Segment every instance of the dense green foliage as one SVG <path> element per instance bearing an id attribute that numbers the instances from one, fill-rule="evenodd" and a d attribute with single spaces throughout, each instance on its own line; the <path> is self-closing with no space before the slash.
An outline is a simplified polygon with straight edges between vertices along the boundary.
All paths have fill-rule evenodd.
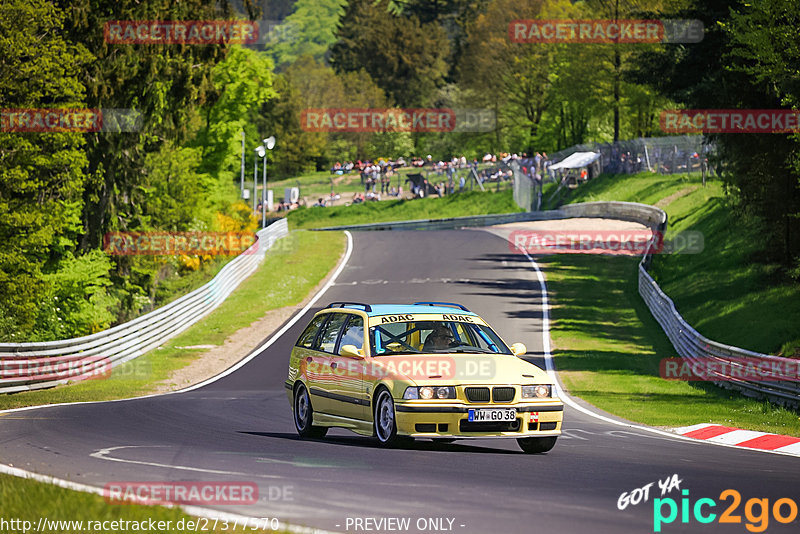
<path id="1" fill-rule="evenodd" d="M 683 47 L 666 47 L 640 56 L 638 67 L 631 75 L 632 79 L 646 81 L 660 92 L 692 109 L 792 109 L 800 105 L 800 85 L 798 81 L 800 4 L 792 0 L 765 0 L 757 2 L 718 0 L 687 0 L 672 14 L 675 18 L 698 19 L 704 21 L 706 32 L 703 42 Z M 711 136 L 717 146 L 717 161 L 726 185 L 738 204 L 738 212 L 744 220 L 754 219 L 765 241 L 764 253 L 794 270 L 795 277 L 800 277 L 800 134 L 751 133 L 746 134 L 717 134 Z"/>
<path id="2" fill-rule="evenodd" d="M 194 280 L 194 285 L 217 270 L 223 260 L 208 257 L 108 256 L 101 251 L 104 234 L 114 231 L 242 231 L 256 228 L 247 208 L 238 201 L 233 179 L 238 176 L 241 130 L 258 139 L 252 118 L 275 94 L 272 85 L 272 62 L 264 53 L 225 44 L 198 45 L 106 44 L 103 30 L 106 20 L 150 20 L 167 14 L 174 19 L 221 19 L 234 17 L 229 7 L 216 8 L 200 0 L 180 3 L 96 0 L 61 2 L 10 0 L 0 6 L 0 109 L 131 109 L 142 118 L 132 132 L 0 132 L 0 339 L 12 341 L 53 339 L 88 334 L 144 312 L 192 288 L 178 279 Z"/>
<path id="3" fill-rule="evenodd" d="M 106 232 L 254 230 L 257 224 L 238 192 L 243 132 L 246 180 L 251 193 L 255 146 L 272 134 L 279 143 L 266 157 L 270 181 L 328 169 L 337 161 L 418 156 L 479 158 L 486 153 L 552 151 L 580 143 L 661 135 L 659 112 L 666 108 L 792 108 L 800 105 L 798 30 L 800 4 L 789 0 L 625 0 L 296 0 L 224 2 L 153 0 L 7 0 L 0 4 L 0 109 L 39 108 L 135 109 L 142 121 L 134 132 L 0 132 L 0 340 L 37 340 L 88 334 L 148 311 L 192 287 L 218 270 L 224 260 L 205 257 L 107 256 L 100 251 Z M 766 259 L 782 265 L 777 277 L 800 277 L 800 150 L 798 134 L 716 134 L 716 161 L 740 225 L 763 235 Z M 511 20 L 534 19 L 700 19 L 706 28 L 703 42 L 688 44 L 584 44 L 511 42 L 508 31 Z M 488 132 L 418 133 L 388 130 L 379 132 L 321 132 L 304 130 L 301 118 L 307 108 L 385 108 L 417 106 L 490 110 L 496 114 L 496 127 Z M 263 43 L 250 46 L 219 44 L 108 44 L 103 35 L 108 20 L 247 20 L 262 21 Z"/>

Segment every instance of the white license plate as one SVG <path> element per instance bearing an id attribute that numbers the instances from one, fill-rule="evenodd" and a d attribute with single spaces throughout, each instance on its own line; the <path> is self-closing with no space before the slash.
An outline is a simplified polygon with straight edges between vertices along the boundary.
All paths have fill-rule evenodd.
<path id="1" fill-rule="evenodd" d="M 468 409 L 468 422 L 474 422 L 509 421 L 514 421 L 516 418 L 516 410 L 513 408 L 505 408 L 501 409 Z"/>

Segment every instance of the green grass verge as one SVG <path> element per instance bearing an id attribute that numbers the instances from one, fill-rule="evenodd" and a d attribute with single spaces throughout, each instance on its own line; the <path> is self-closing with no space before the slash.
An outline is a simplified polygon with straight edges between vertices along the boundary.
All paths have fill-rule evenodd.
<path id="1" fill-rule="evenodd" d="M 757 232 L 735 216 L 718 181 L 711 181 L 704 189 L 699 175 L 657 175 L 642 173 L 632 176 L 604 176 L 592 181 L 572 192 L 569 203 L 599 200 L 618 200 L 656 204 L 667 212 L 669 219 L 667 240 L 679 232 L 690 230 L 704 234 L 705 245 L 702 254 L 677 254 L 657 256 L 650 271 L 661 287 L 674 301 L 679 312 L 702 334 L 710 339 L 760 352 L 777 354 L 785 347 L 800 346 L 800 285 L 778 278 L 778 266 L 763 262 L 760 255 L 764 244 Z"/>
<path id="2" fill-rule="evenodd" d="M 267 311 L 299 303 L 336 265 L 344 249 L 345 237 L 343 233 L 301 232 L 293 233 L 277 242 L 274 248 L 270 250 L 256 272 L 246 280 L 211 314 L 162 346 L 136 359 L 116 367 L 109 378 L 100 380 L 89 380 L 76 384 L 44 390 L 0 395 L 0 409 L 55 403 L 119 399 L 146 394 L 152 391 L 154 383 L 167 379 L 171 372 L 188 364 L 202 354 L 202 349 L 182 349 L 177 347 L 222 344 L 226 338 L 260 318 Z"/>
<path id="3" fill-rule="evenodd" d="M 2 505 L 2 521 L 17 521 L 8 524 L 6 532 L 23 532 L 23 522 L 28 521 L 28 532 L 33 532 L 37 527 L 41 517 L 53 521 L 83 521 L 83 526 L 62 524 L 63 528 L 54 527 L 42 531 L 63 534 L 94 532 L 126 533 L 131 532 L 151 532 L 149 520 L 154 522 L 160 532 L 195 532 L 195 528 L 186 528 L 187 521 L 197 526 L 199 531 L 216 532 L 230 532 L 233 526 L 232 522 L 227 528 L 220 522 L 215 525 L 213 520 L 199 519 L 184 513 L 179 509 L 156 506 L 132 505 L 113 505 L 106 502 L 102 496 L 62 488 L 34 481 L 0 474 L 0 501 Z M 105 529 L 102 525 L 106 521 L 126 521 L 135 523 L 118 523 L 116 528 Z M 268 530 L 251 530 L 262 525 L 263 521 L 257 524 L 250 524 L 246 532 L 263 532 Z M 182 520 L 184 529 L 176 528 Z M 97 521 L 101 522 L 101 528 L 95 528 Z M 106 523 L 106 527 L 111 527 L 112 523 Z M 159 521 L 165 522 L 158 526 Z"/>
<path id="4" fill-rule="evenodd" d="M 556 367 L 569 392 L 617 416 L 655 426 L 673 427 L 709 422 L 748 429 L 800 436 L 800 419 L 797 413 L 704 383 L 667 381 L 659 378 L 659 360 L 678 355 L 638 294 L 637 259 L 622 257 L 563 255 L 543 257 L 540 262 L 546 273 L 549 290 L 553 293 L 553 335 Z M 756 262 L 761 244 L 737 222 L 717 181 L 703 188 L 699 176 L 641 174 L 630 176 L 603 176 L 569 193 L 568 202 L 619 200 L 657 204 L 668 213 L 670 222 L 668 237 L 678 231 L 699 230 L 705 235 L 705 248 L 702 254 L 657 256 L 650 271 L 681 312 L 703 335 L 715 340 L 767 353 L 800 338 L 800 286 L 774 280 L 774 267 Z"/>
<path id="5" fill-rule="evenodd" d="M 444 218 L 464 216 L 518 212 L 522 210 L 513 202 L 513 191 L 508 190 L 497 192 L 482 192 L 476 191 L 453 194 L 440 198 L 436 197 L 410 200 L 396 200 L 377 202 L 367 202 L 355 205 L 323 208 L 302 208 L 289 212 L 287 217 L 291 228 L 315 228 L 376 222 Z"/>

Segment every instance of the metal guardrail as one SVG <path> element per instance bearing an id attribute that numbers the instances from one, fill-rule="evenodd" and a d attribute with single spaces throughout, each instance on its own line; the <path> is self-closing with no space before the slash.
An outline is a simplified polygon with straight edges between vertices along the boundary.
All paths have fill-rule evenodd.
<path id="1" fill-rule="evenodd" d="M 318 228 L 312 230 L 319 231 L 340 231 L 344 230 L 361 231 L 417 230 L 435 230 L 454 229 L 466 227 L 483 226 L 542 219 L 541 213 L 521 212 L 515 213 L 472 216 L 437 219 L 427 219 L 385 222 L 381 223 L 370 223 Z"/>
<path id="2" fill-rule="evenodd" d="M 288 223 L 284 218 L 257 232 L 257 242 L 224 266 L 212 280 L 198 289 L 162 307 L 128 322 L 89 336 L 49 342 L 25 343 L 0 343 L 0 393 L 10 393 L 45 388 L 104 375 L 114 367 L 142 355 L 193 325 L 220 305 L 241 282 L 254 272 L 263 259 L 266 252 L 278 238 L 288 235 Z"/>
<path id="3" fill-rule="evenodd" d="M 566 205 L 557 210 L 517 212 L 513 213 L 470 216 L 449 218 L 381 222 L 318 228 L 313 230 L 322 231 L 340 231 L 344 230 L 359 231 L 418 230 L 438 230 L 532 221 L 587 217 L 594 218 L 612 218 L 642 223 L 651 226 L 656 226 L 663 230 L 666 222 L 661 220 L 662 215 L 666 217 L 663 211 L 641 204 L 626 202 L 590 202 L 586 203 Z"/>
<path id="4" fill-rule="evenodd" d="M 325 228 L 319 230 L 394 230 L 451 229 L 472 226 L 483 226 L 515 222 L 577 218 L 610 218 L 641 223 L 661 232 L 666 232 L 668 218 L 664 211 L 654 206 L 629 202 L 590 202 L 564 205 L 557 210 L 481 216 L 365 224 Z M 709 340 L 700 334 L 680 315 L 673 302 L 661 289 L 647 271 L 652 255 L 648 253 L 643 256 L 638 270 L 639 292 L 654 317 L 662 328 L 680 356 L 692 363 L 708 358 L 727 363 L 722 369 L 735 369 L 731 362 L 744 358 L 755 359 L 770 363 L 797 363 L 796 360 L 759 353 Z M 713 381 L 717 386 L 737 390 L 748 396 L 767 399 L 776 404 L 796 407 L 800 406 L 800 382 L 785 381 L 779 382 L 763 382 L 747 381 L 731 375 L 718 375 L 721 379 Z"/>
<path id="5" fill-rule="evenodd" d="M 639 268 L 639 292 L 654 317 L 666 334 L 679 355 L 691 364 L 712 361 L 726 363 L 720 369 L 742 369 L 739 360 L 745 358 L 769 364 L 778 363 L 785 369 L 787 363 L 798 363 L 794 360 L 755 352 L 719 343 L 708 339 L 700 334 L 680 315 L 673 302 L 661 289 L 641 264 Z M 800 406 L 800 382 L 789 381 L 765 382 L 748 381 L 735 376 L 730 371 L 726 374 L 720 371 L 714 374 L 721 379 L 712 381 L 720 387 L 737 390 L 747 396 L 766 399 L 780 405 L 795 407 Z M 708 364 L 701 367 L 707 370 Z"/>

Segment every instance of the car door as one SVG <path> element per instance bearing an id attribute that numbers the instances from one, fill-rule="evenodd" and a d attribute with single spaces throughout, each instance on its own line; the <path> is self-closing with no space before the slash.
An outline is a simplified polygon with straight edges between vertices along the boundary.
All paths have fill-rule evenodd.
<path id="1" fill-rule="evenodd" d="M 334 360 L 335 352 L 341 332 L 348 318 L 348 314 L 339 312 L 328 313 L 328 319 L 322 326 L 314 343 L 312 359 L 314 365 L 315 377 L 314 387 L 309 389 L 312 399 L 312 406 L 316 412 L 325 413 L 333 415 L 341 415 L 343 402 L 337 398 L 334 392 L 337 388 L 336 383 L 339 379 L 338 374 L 334 372 L 338 366 Z"/>
<path id="2" fill-rule="evenodd" d="M 342 329 L 341 335 L 335 349 L 336 355 L 333 359 L 331 374 L 331 391 L 339 401 L 335 404 L 337 415 L 354 419 L 366 420 L 369 410 L 369 396 L 365 390 L 364 374 L 366 362 L 363 356 L 364 352 L 364 318 L 357 314 L 347 314 L 348 318 Z M 362 351 L 362 357 L 342 355 L 342 347 L 346 345 L 352 345 Z"/>

